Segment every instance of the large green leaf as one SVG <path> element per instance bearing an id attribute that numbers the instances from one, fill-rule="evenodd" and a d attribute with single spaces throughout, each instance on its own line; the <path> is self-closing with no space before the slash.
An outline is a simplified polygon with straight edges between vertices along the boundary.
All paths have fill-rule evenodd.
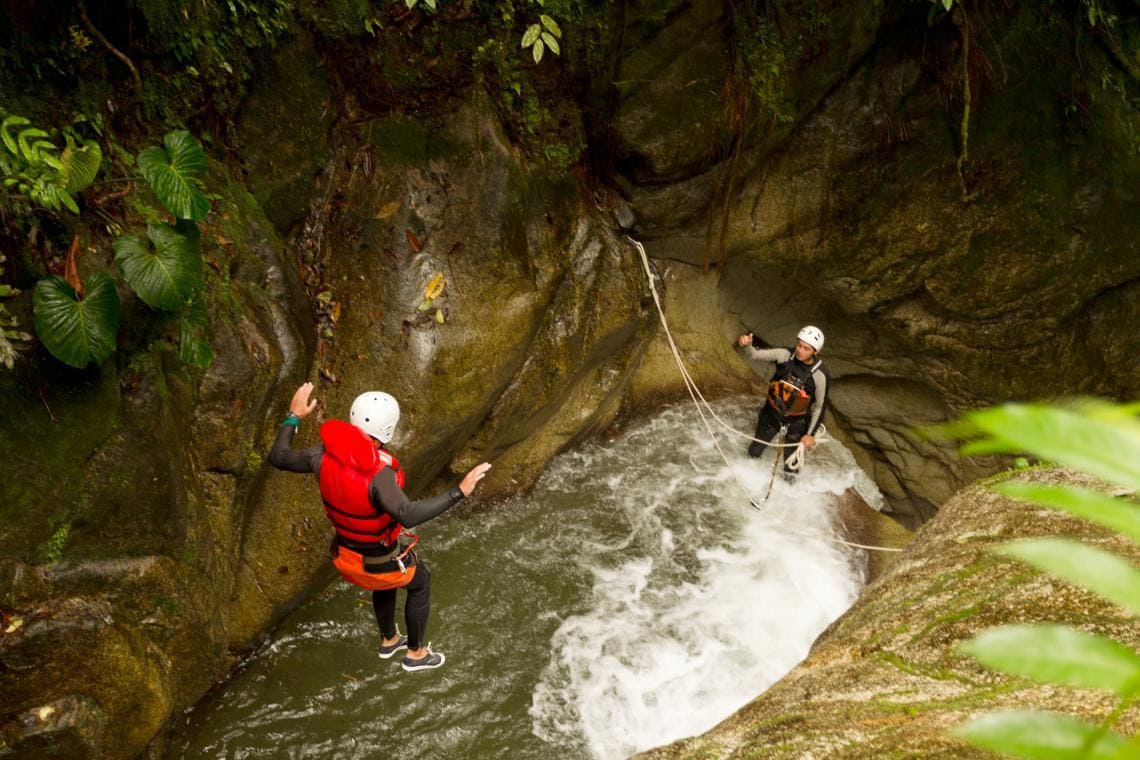
<path id="1" fill-rule="evenodd" d="M 1111 731 L 1103 731 L 1098 727 L 1065 715 L 1027 710 L 1017 710 L 985 714 L 953 730 L 954 734 L 977 746 L 1019 757 L 1040 760 L 1110 760 L 1125 743 L 1123 737 Z"/>
<path id="2" fill-rule="evenodd" d="M 51 276 L 41 280 L 36 284 L 33 296 L 35 329 L 44 346 L 57 358 L 73 367 L 82 368 L 92 361 L 101 362 L 114 352 L 119 322 L 119 302 L 113 279 L 105 273 L 95 271 L 85 281 L 86 296 L 78 301 L 75 292 L 63 277 Z"/>
<path id="3" fill-rule="evenodd" d="M 151 147 L 140 152 L 137 157 L 139 169 L 161 202 L 177 218 L 203 221 L 210 210 L 210 203 L 199 187 L 201 177 L 206 169 L 206 156 L 200 143 L 187 130 L 169 132 L 164 139 L 165 148 Z"/>
<path id="4" fill-rule="evenodd" d="M 993 486 L 993 490 L 1008 496 L 1025 500 L 1062 510 L 1081 518 L 1097 523 L 1123 534 L 1140 544 L 1140 505 L 1098 492 L 1072 487 L 1043 485 L 1021 481 L 1009 481 Z"/>
<path id="5" fill-rule="evenodd" d="M 98 144 L 93 142 L 86 143 L 81 147 L 77 147 L 69 140 L 60 157 L 62 172 L 66 180 L 65 191 L 73 195 L 88 187 L 95 179 L 102 162 L 102 153 Z"/>
<path id="6" fill-rule="evenodd" d="M 1044 459 L 1071 467 L 1132 489 L 1140 489 L 1140 418 L 1100 402 L 1087 401 L 1071 408 L 1061 408 L 1032 404 L 1011 404 L 968 413 L 964 422 L 987 434 L 989 438 L 964 445 L 962 451 L 969 454 L 1029 452 Z"/>
<path id="7" fill-rule="evenodd" d="M 153 244 L 153 249 L 137 236 L 125 235 L 114 241 L 115 260 L 128 284 L 144 302 L 157 309 L 178 310 L 201 286 L 201 258 L 197 250 L 184 237 L 167 224 L 147 226 L 148 236 Z"/>
<path id="8" fill-rule="evenodd" d="M 1006 544 L 998 549 L 999 553 L 1019 559 L 1070 582 L 1090 590 L 1127 609 L 1134 615 L 1140 615 L 1140 571 L 1122 558 L 1109 552 L 1091 547 L 1074 540 L 1055 538 L 1025 540 Z"/>
<path id="9" fill-rule="evenodd" d="M 1124 698 L 1140 689 L 1140 656 L 1126 646 L 1113 640 L 1092 635 L 1067 626 L 1043 624 L 1039 625 L 1011 625 L 987 630 L 963 645 L 962 649 L 990 668 L 1047 683 L 1062 683 L 1081 688 L 1093 688 L 1109 690 Z"/>

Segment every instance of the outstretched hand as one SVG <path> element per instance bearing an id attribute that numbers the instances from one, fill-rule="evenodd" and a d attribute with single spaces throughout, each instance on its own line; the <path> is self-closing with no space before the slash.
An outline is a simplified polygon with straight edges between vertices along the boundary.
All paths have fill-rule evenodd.
<path id="1" fill-rule="evenodd" d="M 484 477 L 492 465 L 485 462 L 476 466 L 466 474 L 459 484 L 459 488 L 465 497 L 469 496 L 474 490 L 479 481 Z"/>
<path id="2" fill-rule="evenodd" d="M 742 347 L 750 345 L 752 343 L 753 335 L 752 333 L 748 333 L 740 336 L 738 340 L 738 344 Z"/>
<path id="3" fill-rule="evenodd" d="M 310 396 L 314 387 L 312 382 L 305 382 L 295 392 L 289 406 L 290 412 L 301 418 L 307 416 L 317 405 L 317 400 L 310 401 Z"/>

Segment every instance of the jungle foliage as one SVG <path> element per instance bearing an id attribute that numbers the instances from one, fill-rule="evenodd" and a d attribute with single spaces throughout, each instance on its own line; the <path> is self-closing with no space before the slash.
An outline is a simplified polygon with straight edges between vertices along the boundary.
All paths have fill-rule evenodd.
<path id="1" fill-rule="evenodd" d="M 196 223 L 206 218 L 211 206 L 201 189 L 201 177 L 207 165 L 203 146 L 186 130 L 167 133 L 163 147 L 149 147 L 140 152 L 136 162 L 156 196 L 177 221 L 147 225 L 147 241 L 126 233 L 113 242 L 115 261 L 127 285 L 148 305 L 164 312 L 181 313 L 180 358 L 196 366 L 208 366 L 213 355 L 203 337 L 204 318 L 200 298 L 203 281 Z M 46 349 L 59 360 L 77 368 L 104 361 L 115 351 L 119 320 L 119 301 L 114 281 L 107 272 L 93 272 L 85 279 L 80 277 L 76 260 L 80 240 L 77 235 L 70 248 L 66 276 L 52 275 L 37 282 L 34 293 L 35 329 Z"/>
<path id="2" fill-rule="evenodd" d="M 93 182 L 102 162 L 102 152 L 97 142 L 85 142 L 73 130 L 62 133 L 66 144 L 63 149 L 49 139 L 51 135 L 45 130 L 31 126 L 30 120 L 22 116 L 8 115 L 0 123 L 0 184 L 6 189 L 15 189 L 29 200 L 45 208 L 59 211 L 62 207 L 78 215 L 79 209 L 73 197 Z"/>
<path id="3" fill-rule="evenodd" d="M 1140 737 L 1122 735 L 1113 728 L 1140 696 L 1140 654 L 1121 642 L 1069 626 L 1042 622 L 1028 625 L 1009 625 L 987 630 L 962 646 L 962 650 L 989 668 L 1038 683 L 1106 692 L 1116 700 L 1116 706 L 1095 724 L 1066 715 L 1032 710 L 1017 710 L 981 715 L 955 730 L 955 734 L 979 747 L 1029 759 L 1100 758 L 1120 760 L 1140 756 Z M 971 439 L 963 448 L 964 454 L 1028 454 L 1090 474 L 1120 489 L 1118 496 L 1081 488 L 1053 486 L 1010 480 L 991 486 L 1001 494 L 1066 512 L 1119 533 L 1140 545 L 1140 507 L 1134 499 L 1140 485 L 1140 404 L 1118 405 L 1086 399 L 1068 406 L 1016 404 L 972 412 L 945 430 L 955 437 Z M 1125 610 L 1135 622 L 1140 615 L 1140 571 L 1119 555 L 1065 536 L 1009 542 L 996 549 L 999 554 L 1022 562 L 1100 596 Z"/>

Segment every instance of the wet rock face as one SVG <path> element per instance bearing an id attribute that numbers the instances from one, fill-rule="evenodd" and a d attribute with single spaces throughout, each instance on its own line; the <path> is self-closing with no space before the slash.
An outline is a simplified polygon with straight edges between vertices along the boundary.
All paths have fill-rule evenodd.
<path id="1" fill-rule="evenodd" d="M 283 410 L 283 397 L 303 375 L 313 349 L 308 302 L 273 228 L 250 195 L 214 163 L 207 184 L 219 197 L 202 236 L 202 252 L 213 273 L 207 296 L 211 343 L 217 358 L 204 373 L 180 365 L 161 340 L 118 354 L 98 369 L 62 371 L 45 356 L 38 393 L 18 383 L 21 378 L 3 373 L 7 419 L 0 445 L 10 479 L 2 505 L 5 528 L 0 535 L 0 693 L 4 694 L 0 725 L 3 746 L 20 756 L 129 757 L 141 751 L 174 712 L 194 703 L 230 662 L 230 646 L 243 646 L 308 583 L 321 559 L 292 531 L 310 515 L 319 517 L 319 506 L 300 496 L 299 483 L 278 492 L 271 506 L 274 542 L 255 535 L 264 475 L 263 458 Z M 234 642 L 233 600 L 257 597 L 242 610 L 257 617 Z"/>
<path id="2" fill-rule="evenodd" d="M 1006 499 L 980 488 L 969 488 L 954 496 L 920 530 L 905 551 L 816 642 L 806 660 L 764 694 L 706 734 L 640 755 L 644 758 L 810 757 L 875 758 L 897 755 L 920 757 L 989 757 L 948 737 L 948 730 L 978 712 L 1028 706 L 1070 714 L 1096 723 L 1113 708 L 1113 700 L 1099 693 L 1036 684 L 986 671 L 954 647 L 992 625 L 1057 621 L 1114 638 L 1133 649 L 1140 645 L 1140 629 L 1125 611 L 1095 596 L 991 553 L 996 544 L 1015 538 L 1066 535 L 1137 561 L 1140 551 L 1135 543 L 1054 511 Z M 1073 473 L 1050 471 L 1017 476 L 1045 483 L 1101 487 Z M 1126 733 L 1135 732 L 1139 718 L 1134 709 L 1120 728 Z"/>
<path id="3" fill-rule="evenodd" d="M 1071 30 L 1034 5 L 1017 3 L 998 18 L 980 17 L 973 23 L 1001 26 L 998 36 L 974 41 L 977 54 L 1002 62 L 1002 74 L 985 75 L 975 86 L 965 178 L 970 200 L 964 203 L 954 164 L 959 154 L 961 111 L 952 66 L 961 37 L 949 19 L 929 33 L 927 59 L 906 37 L 924 32 L 908 18 L 880 35 L 879 44 L 849 70 L 832 68 L 835 85 L 777 149 L 755 135 L 738 154 L 696 162 L 693 148 L 683 148 L 685 128 L 703 122 L 702 109 L 658 121 L 673 123 L 675 165 L 689 167 L 666 182 L 650 182 L 631 168 L 623 179 L 639 235 L 654 258 L 705 267 L 723 258 L 720 304 L 733 318 L 703 345 L 707 354 L 745 325 L 772 345 L 791 345 L 802 324 L 818 324 L 828 336 L 822 356 L 833 376 L 831 427 L 859 449 L 861 463 L 883 488 L 891 508 L 915 524 L 930 516 L 944 498 L 997 463 L 964 464 L 951 447 L 915 437 L 913 428 L 952 417 L 960 409 L 996 402 L 1080 393 L 1133 399 L 1140 390 L 1140 339 L 1135 330 L 1111 331 L 1140 317 L 1139 217 L 1134 213 L 1140 165 L 1125 128 L 1098 129 L 1079 119 L 1058 119 L 1073 71 L 1078 90 L 1095 87 L 1101 72 L 1114 67 L 1106 51 L 1095 46 L 1081 64 L 1047 52 L 1073 50 Z M 1094 121 L 1136 125 L 1138 116 L 1121 98 L 1096 98 Z M 677 58 L 644 88 L 690 80 L 711 68 Z M 625 99 L 619 124 L 640 111 L 638 99 Z M 664 31 L 647 46 L 665 45 L 672 36 Z M 629 145 L 640 145 L 637 131 L 624 132 Z M 637 152 L 653 155 L 648 142 Z"/>
<path id="4" fill-rule="evenodd" d="M 624 387 L 654 325 L 641 303 L 644 278 L 636 252 L 584 205 L 576 188 L 565 179 L 529 174 L 513 155 L 486 101 L 476 98 L 444 119 L 423 122 L 395 116 L 370 121 L 347 139 L 340 162 L 353 168 L 347 182 L 337 184 L 338 206 L 324 221 L 322 290 L 337 312 L 324 336 L 319 362 L 323 376 L 336 380 L 321 387 L 327 416 L 343 416 L 356 395 L 371 389 L 390 391 L 401 403 L 401 421 L 391 445 L 410 475 L 409 488 L 413 493 L 436 476 L 453 479 L 481 460 L 498 461 L 483 489 L 489 494 L 528 488 L 544 463 L 570 441 L 605 427 L 616 414 Z M 429 299 L 429 284 L 441 276 L 443 291 Z"/>

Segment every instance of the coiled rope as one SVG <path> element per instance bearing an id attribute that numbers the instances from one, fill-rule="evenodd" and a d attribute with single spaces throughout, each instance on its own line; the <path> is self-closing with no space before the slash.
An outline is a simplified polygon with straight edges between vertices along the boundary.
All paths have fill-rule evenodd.
<path id="1" fill-rule="evenodd" d="M 791 445 L 783 442 L 779 443 L 760 441 L 749 434 L 735 429 L 719 417 L 700 391 L 686 367 L 669 328 L 655 283 L 655 279 L 644 246 L 634 238 L 626 238 L 638 250 L 657 312 L 670 349 L 691 398 L 711 441 L 740 489 L 748 498 L 749 504 L 760 512 L 764 509 L 752 496 L 747 487 L 740 479 L 720 445 L 710 422 L 710 418 L 727 431 L 752 441 L 776 448 L 795 448 L 796 450 L 788 459 L 788 467 L 798 471 L 802 466 L 805 448 L 801 441 Z M 790 530 L 788 531 L 809 538 L 823 538 L 831 542 L 854 548 L 898 553 L 902 549 L 859 544 L 832 537 L 811 535 Z M 817 442 L 828 441 L 825 428 L 820 426 Z"/>

